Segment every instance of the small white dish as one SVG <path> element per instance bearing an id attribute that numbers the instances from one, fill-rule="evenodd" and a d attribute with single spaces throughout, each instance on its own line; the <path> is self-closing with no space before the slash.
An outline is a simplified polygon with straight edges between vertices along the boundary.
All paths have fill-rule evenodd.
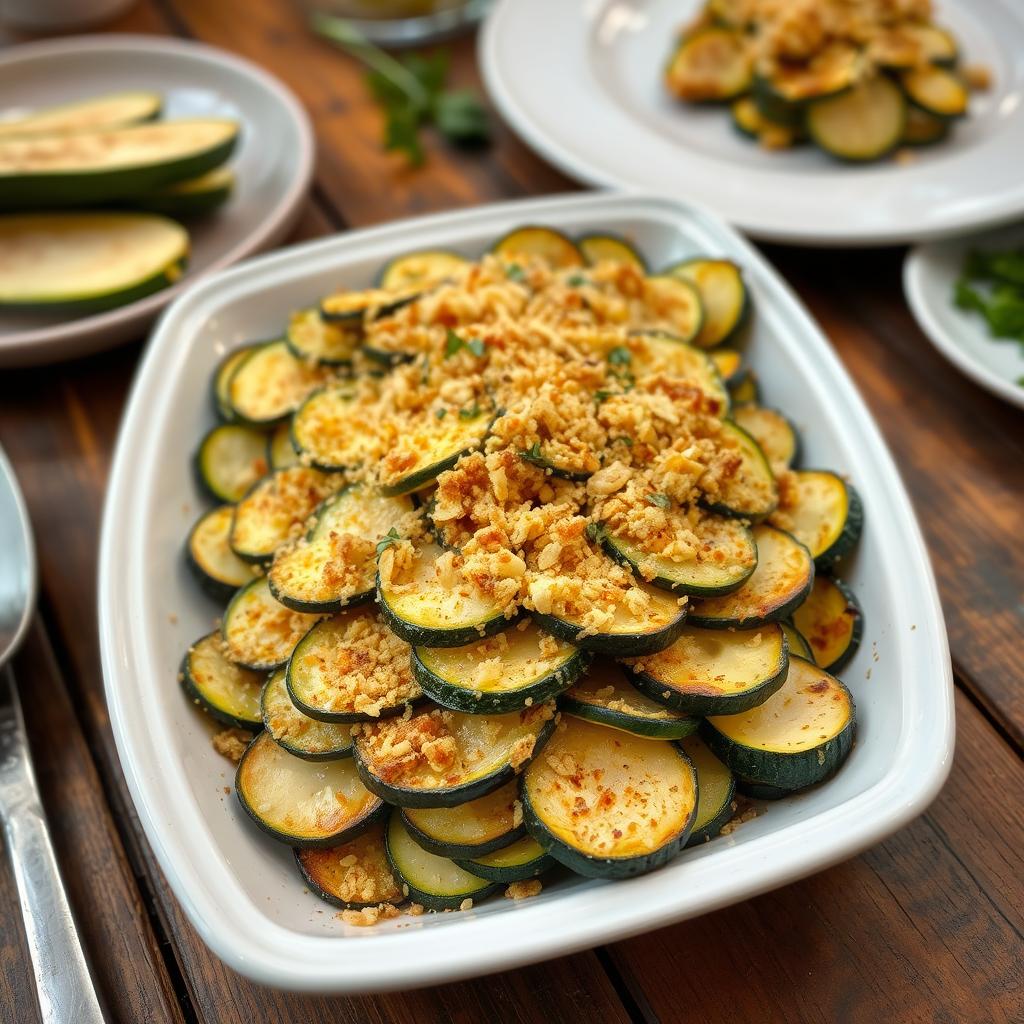
<path id="1" fill-rule="evenodd" d="M 103 313 L 78 315 L 0 311 L 0 367 L 40 364 L 85 355 L 143 335 L 147 326 L 163 308 L 195 280 L 282 240 L 297 218 L 312 176 L 314 151 L 313 132 L 305 110 L 285 86 L 252 63 L 206 45 L 151 36 L 103 35 L 64 38 L 16 46 L 0 53 L 0 107 L 32 109 L 111 92 L 144 88 L 164 96 L 164 117 L 217 116 L 236 118 L 242 123 L 241 139 L 230 163 L 237 175 L 236 190 L 228 204 L 209 217 L 187 223 L 192 249 L 187 272 L 178 284 L 133 303 Z"/>
<path id="2" fill-rule="evenodd" d="M 1024 248 L 1024 224 L 1016 224 L 981 234 L 922 245 L 908 252 L 903 265 L 903 284 L 905 296 L 918 325 L 939 352 L 963 373 L 978 384 L 1011 404 L 1024 408 L 1024 377 L 1024 345 L 1014 340 L 992 338 L 980 313 L 960 309 L 953 302 L 954 286 L 962 271 L 966 254 L 972 249 L 999 251 L 1012 248 Z"/>
<path id="3" fill-rule="evenodd" d="M 953 746 L 952 676 L 942 614 L 924 544 L 896 469 L 870 415 L 828 343 L 783 281 L 757 251 L 716 218 L 677 201 L 636 196 L 585 194 L 505 203 L 406 221 L 307 243 L 256 259 L 195 285 L 167 310 L 147 348 L 124 419 L 107 493 L 99 561 L 100 638 L 107 701 L 121 762 L 140 820 L 170 885 L 202 937 L 231 967 L 262 983 L 293 989 L 351 993 L 422 986 L 513 967 L 670 924 L 764 892 L 854 855 L 921 813 L 949 773 Z M 463 913 L 403 917 L 365 929 L 346 925 L 302 885 L 289 850 L 258 832 L 226 787 L 232 783 L 232 768 L 210 747 L 211 725 L 184 697 L 175 681 L 182 652 L 209 629 L 220 608 L 202 597 L 181 557 L 186 532 L 202 507 L 189 463 L 193 446 L 212 422 L 209 376 L 224 353 L 275 328 L 290 313 L 339 285 L 368 286 L 386 259 L 420 248 L 450 248 L 478 256 L 505 232 L 524 223 L 549 224 L 570 233 L 611 232 L 631 239 L 656 267 L 701 252 L 733 258 L 743 267 L 755 308 L 745 350 L 770 400 L 802 426 L 806 464 L 832 467 L 855 480 L 866 509 L 866 527 L 856 557 L 842 568 L 865 609 L 866 627 L 860 651 L 842 674 L 857 701 L 859 729 L 855 750 L 835 779 L 811 792 L 776 803 L 728 836 L 686 852 L 664 868 L 634 880 L 610 883 L 568 877 L 549 883 L 538 897 L 515 904 L 498 897 Z"/>
<path id="4" fill-rule="evenodd" d="M 765 151 L 733 129 L 727 105 L 685 106 L 673 100 L 662 87 L 662 73 L 677 31 L 699 11 L 699 0 L 500 0 L 481 32 L 479 56 L 489 93 L 511 126 L 540 154 L 577 179 L 593 185 L 649 191 L 702 203 L 751 236 L 780 242 L 827 246 L 877 245 L 919 241 L 1007 221 L 1024 213 L 1024 180 L 1018 170 L 1024 132 L 1024 6 L 1012 0 L 937 0 L 937 19 L 956 33 L 966 62 L 986 65 L 993 74 L 992 90 L 972 96 L 970 115 L 957 124 L 946 142 L 916 152 L 910 165 L 888 160 L 867 166 L 843 165 L 810 147 L 781 152 Z"/>

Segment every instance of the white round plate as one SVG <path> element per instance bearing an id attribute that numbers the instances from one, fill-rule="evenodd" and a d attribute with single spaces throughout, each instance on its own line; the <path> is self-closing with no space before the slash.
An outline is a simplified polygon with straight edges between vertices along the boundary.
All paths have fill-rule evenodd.
<path id="1" fill-rule="evenodd" d="M 970 113 L 941 145 L 916 151 L 911 164 L 843 165 L 810 147 L 784 152 L 767 152 L 734 131 L 727 108 L 688 106 L 674 102 L 662 88 L 662 72 L 678 29 L 698 11 L 700 0 L 499 0 L 481 35 L 480 58 L 489 92 L 513 128 L 542 155 L 579 180 L 598 186 L 649 190 L 707 205 L 735 226 L 757 238 L 812 245 L 866 245 L 919 241 L 1006 221 L 1024 213 L 1024 176 L 1019 172 L 1024 136 L 1024 5 L 1017 0 L 936 0 L 937 19 L 957 34 L 966 63 L 986 65 L 993 74 L 993 89 L 973 96 Z"/>
<path id="2" fill-rule="evenodd" d="M 934 345 L 954 366 L 981 386 L 1018 407 L 1024 408 L 1024 383 L 1016 383 L 1024 380 L 1024 345 L 1014 340 L 992 338 L 980 313 L 958 309 L 953 302 L 954 285 L 961 273 L 965 256 L 970 249 L 989 250 L 1024 249 L 1024 224 L 1017 224 L 978 235 L 922 245 L 909 252 L 904 263 L 903 278 L 905 297 L 918 324 Z"/>
<path id="3" fill-rule="evenodd" d="M 39 364 L 84 355 L 139 336 L 158 312 L 198 277 L 226 267 L 281 240 L 293 224 L 309 186 L 313 167 L 314 141 L 308 117 L 292 93 L 272 77 L 249 62 L 201 44 L 149 36 L 103 35 L 57 39 L 15 47 L 0 54 L 0 107 L 30 109 L 120 90 L 147 89 L 164 96 L 164 117 L 227 116 L 242 122 L 241 140 L 230 162 L 237 175 L 236 192 L 220 211 L 187 224 L 192 246 L 188 270 L 179 283 L 134 303 L 110 311 L 69 319 L 67 314 L 0 312 L 0 366 Z"/>

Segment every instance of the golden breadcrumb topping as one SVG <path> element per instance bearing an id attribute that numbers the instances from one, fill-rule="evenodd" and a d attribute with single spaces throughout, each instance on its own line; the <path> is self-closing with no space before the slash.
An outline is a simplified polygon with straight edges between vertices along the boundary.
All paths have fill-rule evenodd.
<path id="1" fill-rule="evenodd" d="M 379 905 L 356 910 L 348 909 L 341 912 L 339 916 L 345 924 L 361 927 L 372 927 L 382 921 L 389 920 L 401 916 L 400 910 L 390 903 L 383 903 Z"/>
<path id="2" fill-rule="evenodd" d="M 532 897 L 539 895 L 542 890 L 542 883 L 540 879 L 534 878 L 533 879 L 523 880 L 510 883 L 507 887 L 504 894 L 506 898 L 516 901 Z"/>
<path id="3" fill-rule="evenodd" d="M 370 831 L 347 843 L 333 848 L 320 850 L 305 850 L 300 853 L 302 867 L 311 880 L 321 889 L 335 898 L 347 903 L 362 904 L 391 904 L 401 902 L 402 894 L 394 879 L 385 854 L 382 828 L 375 826 Z"/>
<path id="4" fill-rule="evenodd" d="M 212 737 L 211 744 L 215 751 L 236 764 L 240 761 L 246 749 L 252 738 L 252 734 L 246 730 L 240 728 L 232 727 L 220 731 Z"/>

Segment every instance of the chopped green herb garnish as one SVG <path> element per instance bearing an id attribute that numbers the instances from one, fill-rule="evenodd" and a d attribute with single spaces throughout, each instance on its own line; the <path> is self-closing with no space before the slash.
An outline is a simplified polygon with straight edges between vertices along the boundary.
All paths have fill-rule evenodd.
<path id="1" fill-rule="evenodd" d="M 547 462 L 541 449 L 540 441 L 536 441 L 528 450 L 520 450 L 518 454 L 523 459 L 542 468 L 547 468 Z"/>
<path id="2" fill-rule="evenodd" d="M 567 279 L 567 284 L 572 287 L 579 287 L 588 284 L 588 279 L 579 274 L 574 274 Z"/>
<path id="3" fill-rule="evenodd" d="M 471 420 L 477 418 L 480 414 L 481 410 L 478 404 L 474 404 L 472 407 L 464 408 L 459 410 L 459 418 L 465 420 Z"/>
<path id="4" fill-rule="evenodd" d="M 600 403 L 613 396 L 616 392 L 600 389 L 594 392 L 594 397 L 597 402 Z"/>
<path id="5" fill-rule="evenodd" d="M 466 343 L 466 347 L 477 357 L 483 357 L 485 353 L 485 344 L 483 340 L 478 338 L 475 338 Z"/>
<path id="6" fill-rule="evenodd" d="M 447 409 L 443 407 L 436 409 L 435 415 L 438 420 L 443 419 L 446 415 Z"/>
<path id="7" fill-rule="evenodd" d="M 444 355 L 446 359 L 458 353 L 466 344 L 453 330 L 449 329 L 447 331 Z"/>
<path id="8" fill-rule="evenodd" d="M 645 500 L 650 504 L 666 510 L 671 507 L 671 500 L 668 495 L 661 493 L 653 493 L 645 496 Z"/>
<path id="9" fill-rule="evenodd" d="M 628 435 L 622 435 L 613 439 L 613 443 L 618 442 L 624 443 L 628 447 L 633 447 L 634 441 L 632 437 Z"/>
<path id="10" fill-rule="evenodd" d="M 386 549 L 402 539 L 396 528 L 392 527 L 388 532 L 376 545 L 376 554 L 378 558 Z"/>
<path id="11" fill-rule="evenodd" d="M 607 358 L 608 363 L 614 366 L 628 366 L 631 362 L 631 354 L 628 348 L 624 346 L 617 346 L 609 351 Z"/>
<path id="12" fill-rule="evenodd" d="M 506 275 L 509 279 L 519 282 L 525 281 L 525 274 L 521 266 L 516 263 L 510 263 L 505 267 Z"/>
<path id="13" fill-rule="evenodd" d="M 601 543 L 608 535 L 606 527 L 603 524 L 595 522 L 589 522 L 586 528 L 586 535 L 589 540 L 596 544 Z"/>

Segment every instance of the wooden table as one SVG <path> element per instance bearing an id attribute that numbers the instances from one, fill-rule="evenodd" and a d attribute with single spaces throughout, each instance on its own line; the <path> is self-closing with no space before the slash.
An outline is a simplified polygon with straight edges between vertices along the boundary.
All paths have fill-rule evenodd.
<path id="1" fill-rule="evenodd" d="M 878 419 L 917 506 L 942 592 L 956 677 L 957 755 L 951 778 L 933 806 L 913 824 L 853 861 L 747 903 L 635 939 L 494 977 L 402 994 L 350 999 L 302 997 L 262 989 L 227 970 L 201 943 L 160 874 L 128 799 L 104 705 L 96 632 L 96 549 L 102 502 L 119 420 L 141 345 L 51 369 L 0 372 L 0 438 L 24 484 L 40 547 L 42 587 L 39 617 L 17 667 L 25 690 L 39 694 L 25 703 L 34 756 L 61 864 L 104 992 L 118 1022 L 414 1022 L 596 1021 L 810 1022 L 936 1022 L 958 1024 L 1024 1021 L 1024 763 L 1024 416 L 973 386 L 940 358 L 917 330 L 901 298 L 901 251 L 817 252 L 768 247 L 766 251 L 820 321 Z M 427 166 L 415 171 L 380 150 L 380 121 L 353 63 L 308 35 L 292 6 L 282 0 L 146 0 L 112 28 L 196 38 L 252 58 L 291 86 L 314 117 L 319 147 L 316 183 L 295 236 L 296 240 L 420 213 L 575 187 L 502 129 L 484 154 L 456 154 L 431 139 Z M 31 983 L 11 879 L 0 871 L 0 1018 L 24 1024 L 35 1019 Z M 453 45 L 456 75 L 464 83 L 478 82 L 472 39 Z"/>

